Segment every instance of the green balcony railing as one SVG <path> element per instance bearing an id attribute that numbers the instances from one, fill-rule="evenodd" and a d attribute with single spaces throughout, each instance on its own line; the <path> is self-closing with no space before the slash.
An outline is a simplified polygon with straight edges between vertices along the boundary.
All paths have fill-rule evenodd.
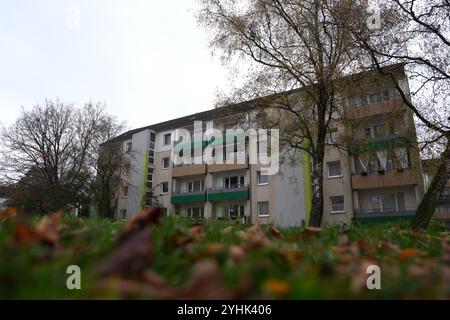
<path id="1" fill-rule="evenodd" d="M 204 191 L 198 191 L 200 192 L 196 192 L 176 193 L 172 193 L 171 199 L 171 203 L 174 204 L 183 204 L 194 203 L 205 202 L 206 200 L 206 192 Z"/>
<path id="2" fill-rule="evenodd" d="M 215 202 L 222 201 L 241 200 L 245 200 L 249 199 L 249 188 L 247 187 L 238 187 L 240 188 L 220 189 L 213 189 L 209 191 L 208 190 L 208 195 L 207 197 L 208 201 Z"/>

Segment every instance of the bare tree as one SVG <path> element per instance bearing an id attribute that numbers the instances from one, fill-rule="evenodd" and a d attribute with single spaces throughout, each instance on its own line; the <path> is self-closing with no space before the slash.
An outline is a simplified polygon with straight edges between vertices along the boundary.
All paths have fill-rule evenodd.
<path id="1" fill-rule="evenodd" d="M 89 183 L 93 173 L 91 166 L 94 146 L 98 139 L 99 132 L 108 120 L 102 105 L 87 104 L 82 108 L 78 109 L 73 106 L 59 102 L 46 101 L 45 106 L 36 106 L 29 111 L 22 110 L 22 114 L 12 126 L 2 129 L 1 134 L 3 146 L 1 156 L 1 168 L 4 178 L 11 184 L 17 183 L 41 199 L 40 204 L 36 209 L 44 211 L 57 210 L 69 205 L 76 206 L 82 201 L 89 201 Z"/>
<path id="2" fill-rule="evenodd" d="M 360 9 L 349 6 L 348 10 L 356 18 L 351 20 L 343 21 L 343 26 L 352 32 L 356 42 L 367 52 L 367 60 L 363 62 L 370 67 L 375 67 L 381 74 L 391 78 L 404 103 L 409 108 L 413 111 L 417 121 L 421 150 L 425 156 L 440 156 L 440 163 L 435 175 L 427 191 L 417 209 L 412 224 L 413 228 L 427 228 L 436 207 L 438 198 L 450 177 L 450 149 L 449 145 L 450 137 L 450 112 L 449 108 L 450 90 L 450 77 L 448 59 L 450 55 L 450 4 L 448 0 L 377 0 L 375 6 L 379 8 L 381 20 L 380 28 L 368 29 L 365 23 L 366 16 Z M 404 63 L 406 71 L 410 74 L 411 86 L 410 92 L 396 81 L 394 74 L 382 67 L 395 62 Z"/>
<path id="3" fill-rule="evenodd" d="M 323 213 L 323 184 L 324 156 L 327 136 L 334 130 L 333 121 L 339 118 L 341 107 L 339 103 L 339 84 L 336 80 L 352 70 L 358 51 L 347 32 L 335 20 L 345 18 L 332 15 L 331 10 L 338 9 L 339 3 L 331 0 L 251 0 L 245 1 L 223 0 L 204 0 L 199 15 L 199 21 L 211 34 L 211 49 L 220 52 L 224 62 L 232 65 L 237 60 L 240 67 L 247 67 L 246 77 L 248 81 L 238 92 L 239 97 L 250 99 L 272 95 L 267 99 L 258 100 L 262 109 L 273 109 L 268 113 L 271 124 L 280 128 L 280 141 L 285 149 L 282 154 L 299 156 L 298 151 L 309 154 L 312 165 L 312 197 L 310 219 L 310 226 L 320 226 Z M 346 11 L 336 10 L 348 18 Z"/>

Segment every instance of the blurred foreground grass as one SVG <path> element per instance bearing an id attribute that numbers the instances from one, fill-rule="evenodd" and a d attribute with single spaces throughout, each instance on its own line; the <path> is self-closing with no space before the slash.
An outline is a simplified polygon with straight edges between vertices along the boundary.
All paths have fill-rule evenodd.
<path id="1" fill-rule="evenodd" d="M 147 225 L 143 227 L 150 235 L 149 240 L 131 239 L 124 251 L 141 250 L 133 255 L 113 259 L 120 247 L 118 239 L 125 226 L 121 222 L 97 219 L 79 219 L 64 215 L 57 223 L 57 232 L 52 234 L 49 226 L 45 231 L 54 237 L 44 240 L 32 233 L 39 220 L 25 223 L 12 220 L 0 221 L 0 299 L 117 299 L 121 298 L 194 299 L 238 298 L 255 299 L 338 299 L 367 298 L 400 299 L 407 298 L 430 299 L 448 299 L 450 295 L 450 236 L 444 226 L 434 223 L 427 232 L 412 232 L 406 224 L 394 223 L 369 226 L 355 225 L 346 230 L 336 227 L 328 227 L 323 229 L 297 228 L 280 229 L 267 225 L 246 226 L 215 222 L 194 225 L 190 220 L 168 217 L 161 219 L 159 225 Z M 370 290 L 366 288 L 367 265 L 378 264 L 381 269 L 381 290 Z M 66 286 L 67 275 L 66 270 L 69 265 L 78 265 L 81 269 L 81 290 L 68 290 Z M 115 272 L 101 273 L 101 265 L 112 264 Z"/>

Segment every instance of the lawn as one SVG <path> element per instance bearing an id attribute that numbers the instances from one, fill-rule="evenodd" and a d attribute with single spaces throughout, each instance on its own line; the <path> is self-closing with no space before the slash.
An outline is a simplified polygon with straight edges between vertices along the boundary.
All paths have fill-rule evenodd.
<path id="1" fill-rule="evenodd" d="M 301 227 L 284 229 L 268 225 L 247 226 L 217 222 L 195 223 L 190 220 L 174 217 L 159 218 L 156 210 L 142 213 L 127 223 L 100 219 L 82 219 L 56 214 L 26 219 L 20 216 L 0 222 L 0 299 L 9 299 L 210 299 L 403 299 L 407 298 L 430 299 L 448 299 L 450 295 L 450 234 L 444 226 L 435 223 L 425 232 L 412 232 L 406 223 L 390 223 L 374 225 L 354 225 L 347 230 L 335 226 L 318 229 Z M 69 265 L 78 265 L 81 271 L 81 289 L 69 290 L 65 284 L 70 275 L 66 271 Z M 369 290 L 366 285 L 369 275 L 366 268 L 377 264 L 380 268 L 381 289 Z"/>

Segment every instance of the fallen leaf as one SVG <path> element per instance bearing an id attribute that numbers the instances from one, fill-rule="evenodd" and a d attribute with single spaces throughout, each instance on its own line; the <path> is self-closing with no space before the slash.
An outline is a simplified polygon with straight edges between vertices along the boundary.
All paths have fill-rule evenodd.
<path id="1" fill-rule="evenodd" d="M 321 228 L 313 227 L 307 227 L 303 230 L 302 234 L 306 236 L 317 235 L 321 232 Z"/>
<path id="2" fill-rule="evenodd" d="M 245 253 L 244 249 L 239 246 L 235 245 L 231 245 L 229 249 L 230 251 L 230 255 L 233 261 L 238 262 L 242 261 L 245 257 Z"/>
<path id="3" fill-rule="evenodd" d="M 211 260 L 199 260 L 193 267 L 192 272 L 188 280 L 181 290 L 179 291 L 171 297 L 163 297 L 159 296 L 158 298 L 168 299 L 189 300 L 213 300 L 232 299 L 238 297 L 238 292 L 233 292 L 224 286 L 223 282 L 220 277 L 218 263 Z"/>
<path id="4" fill-rule="evenodd" d="M 141 271 L 148 267 L 152 263 L 153 254 L 152 239 L 150 230 L 146 228 L 144 229 L 130 232 L 125 239 L 120 241 L 118 246 L 109 257 L 100 264 L 99 271 L 102 276 L 107 276 L 113 274 L 123 274 Z"/>
<path id="5" fill-rule="evenodd" d="M 20 245 L 27 244 L 31 242 L 37 242 L 41 239 L 37 233 L 34 229 L 27 225 L 23 224 L 18 224 L 20 225 L 17 225 L 14 232 L 13 237 L 14 242 L 15 242 Z"/>
<path id="6" fill-rule="evenodd" d="M 399 245 L 396 244 L 388 241 L 383 241 L 382 243 L 382 247 L 385 249 L 387 249 L 395 251 L 399 251 L 400 249 Z"/>
<path id="7" fill-rule="evenodd" d="M 203 234 L 203 225 L 200 224 L 194 225 L 188 229 L 191 234 L 193 239 L 195 240 L 199 240 L 202 238 Z"/>
<path id="8" fill-rule="evenodd" d="M 219 243 L 211 243 L 206 246 L 206 248 L 207 252 L 214 255 L 220 253 L 224 251 L 225 246 L 223 244 Z"/>
<path id="9" fill-rule="evenodd" d="M 419 249 L 413 248 L 406 248 L 408 249 L 403 249 L 399 254 L 399 259 L 400 261 L 404 261 L 411 258 L 416 257 L 424 256 L 425 254 L 425 252 Z"/>
<path id="10" fill-rule="evenodd" d="M 6 220 L 11 219 L 17 216 L 17 212 L 16 208 L 6 208 L 0 212 L 0 221 L 2 221 Z"/>
<path id="11" fill-rule="evenodd" d="M 286 281 L 277 279 L 270 279 L 265 283 L 265 287 L 268 292 L 272 295 L 276 297 L 281 297 L 289 293 L 291 289 L 289 285 Z"/>
<path id="12" fill-rule="evenodd" d="M 152 208 L 147 208 L 141 213 L 137 215 L 132 216 L 132 218 L 128 221 L 124 227 L 120 236 L 119 241 L 123 241 L 124 240 L 135 231 L 140 230 L 148 226 L 158 224 L 160 219 L 161 213 L 160 207 L 150 207 Z"/>
<path id="13" fill-rule="evenodd" d="M 62 212 L 57 212 L 45 216 L 41 219 L 40 223 L 37 225 L 35 229 L 39 236 L 41 242 L 49 245 L 50 246 L 57 246 L 59 242 L 59 230 Z"/>
<path id="14" fill-rule="evenodd" d="M 269 231 L 270 234 L 274 237 L 278 239 L 283 239 L 284 237 L 280 230 L 275 227 L 271 227 Z"/>

